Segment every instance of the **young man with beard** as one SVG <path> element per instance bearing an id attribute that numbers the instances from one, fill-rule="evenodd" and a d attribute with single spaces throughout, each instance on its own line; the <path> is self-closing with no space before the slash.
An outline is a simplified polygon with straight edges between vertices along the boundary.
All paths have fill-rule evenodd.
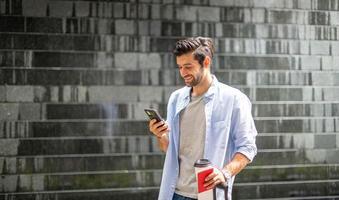
<path id="1" fill-rule="evenodd" d="M 156 120 L 150 120 L 149 125 L 150 130 L 157 138 L 160 149 L 166 153 L 161 186 L 158 200 L 186 200 L 197 199 L 197 183 L 194 170 L 194 164 L 196 160 L 203 158 L 209 159 L 214 169 L 212 173 L 206 177 L 204 185 L 208 189 L 216 188 L 216 196 L 218 200 L 225 199 L 225 192 L 217 185 L 228 185 L 227 198 L 231 199 L 234 176 L 240 172 L 248 163 L 252 161 L 257 152 L 255 141 L 257 133 L 251 112 L 251 104 L 246 95 L 236 89 L 219 82 L 215 76 L 211 74 L 212 59 L 214 52 L 213 42 L 210 38 L 196 37 L 177 41 L 174 51 L 178 68 L 186 86 L 172 93 L 168 102 L 167 115 L 167 121 L 156 122 Z"/>

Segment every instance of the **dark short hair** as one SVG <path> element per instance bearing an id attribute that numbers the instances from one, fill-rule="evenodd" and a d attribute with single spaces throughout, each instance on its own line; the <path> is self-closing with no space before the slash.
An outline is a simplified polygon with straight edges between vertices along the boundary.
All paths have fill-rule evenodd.
<path id="1" fill-rule="evenodd" d="M 214 52 L 214 47 L 212 39 L 207 37 L 190 37 L 192 38 L 188 38 L 177 41 L 174 49 L 173 52 L 175 56 L 180 56 L 189 52 L 193 52 L 194 58 L 198 61 L 200 65 L 203 65 L 203 61 L 205 60 L 206 56 L 209 56 L 212 60 Z"/>

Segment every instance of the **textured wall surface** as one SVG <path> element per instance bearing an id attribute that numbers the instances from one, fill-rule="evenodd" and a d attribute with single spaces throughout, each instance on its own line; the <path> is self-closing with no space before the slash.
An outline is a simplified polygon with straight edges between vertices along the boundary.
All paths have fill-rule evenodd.
<path id="1" fill-rule="evenodd" d="M 0 199 L 125 199 L 156 199 L 160 182 L 164 155 L 157 148 L 156 140 L 149 134 L 143 108 L 148 107 L 158 108 L 164 116 L 168 97 L 173 90 L 183 85 L 177 70 L 171 50 L 176 39 L 188 36 L 209 36 L 214 39 L 217 53 L 212 66 L 218 79 L 245 92 L 253 102 L 253 113 L 259 134 L 257 141 L 259 151 L 256 160 L 237 176 L 234 191 L 234 199 L 294 198 L 299 199 L 312 198 L 335 199 L 339 196 L 339 0 L 126 0 L 112 1 L 90 0 L 0 0 Z"/>

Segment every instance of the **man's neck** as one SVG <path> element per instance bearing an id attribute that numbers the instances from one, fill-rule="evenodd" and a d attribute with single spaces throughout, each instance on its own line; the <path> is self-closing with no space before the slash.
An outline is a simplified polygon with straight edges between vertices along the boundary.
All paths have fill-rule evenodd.
<path id="1" fill-rule="evenodd" d="M 208 90 L 211 85 L 212 81 L 213 81 L 212 76 L 209 72 L 202 80 L 198 85 L 194 86 L 193 86 L 191 95 L 194 96 L 200 96 L 202 95 Z"/>

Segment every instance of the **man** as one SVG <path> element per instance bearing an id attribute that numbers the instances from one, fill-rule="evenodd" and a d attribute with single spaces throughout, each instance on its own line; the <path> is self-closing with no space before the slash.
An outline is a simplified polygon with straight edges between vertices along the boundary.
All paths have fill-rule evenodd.
<path id="1" fill-rule="evenodd" d="M 161 186 L 158 200 L 184 200 L 197 199 L 197 184 L 194 169 L 194 164 L 196 160 L 203 158 L 209 159 L 214 167 L 213 173 L 206 177 L 204 185 L 208 189 L 216 188 L 216 195 L 218 200 L 225 199 L 225 194 L 219 185 L 228 185 L 227 197 L 231 200 L 232 187 L 235 175 L 239 173 L 248 163 L 252 161 L 257 151 L 255 140 L 257 133 L 251 113 L 251 104 L 246 95 L 236 89 L 219 82 L 215 76 L 211 74 L 212 61 L 214 50 L 212 40 L 208 38 L 197 37 L 180 40 L 176 43 L 174 52 L 179 70 L 186 86 L 172 93 L 168 102 L 167 115 L 167 121 L 156 122 L 156 120 L 150 120 L 149 125 L 150 130 L 157 138 L 160 149 L 166 153 Z"/>

